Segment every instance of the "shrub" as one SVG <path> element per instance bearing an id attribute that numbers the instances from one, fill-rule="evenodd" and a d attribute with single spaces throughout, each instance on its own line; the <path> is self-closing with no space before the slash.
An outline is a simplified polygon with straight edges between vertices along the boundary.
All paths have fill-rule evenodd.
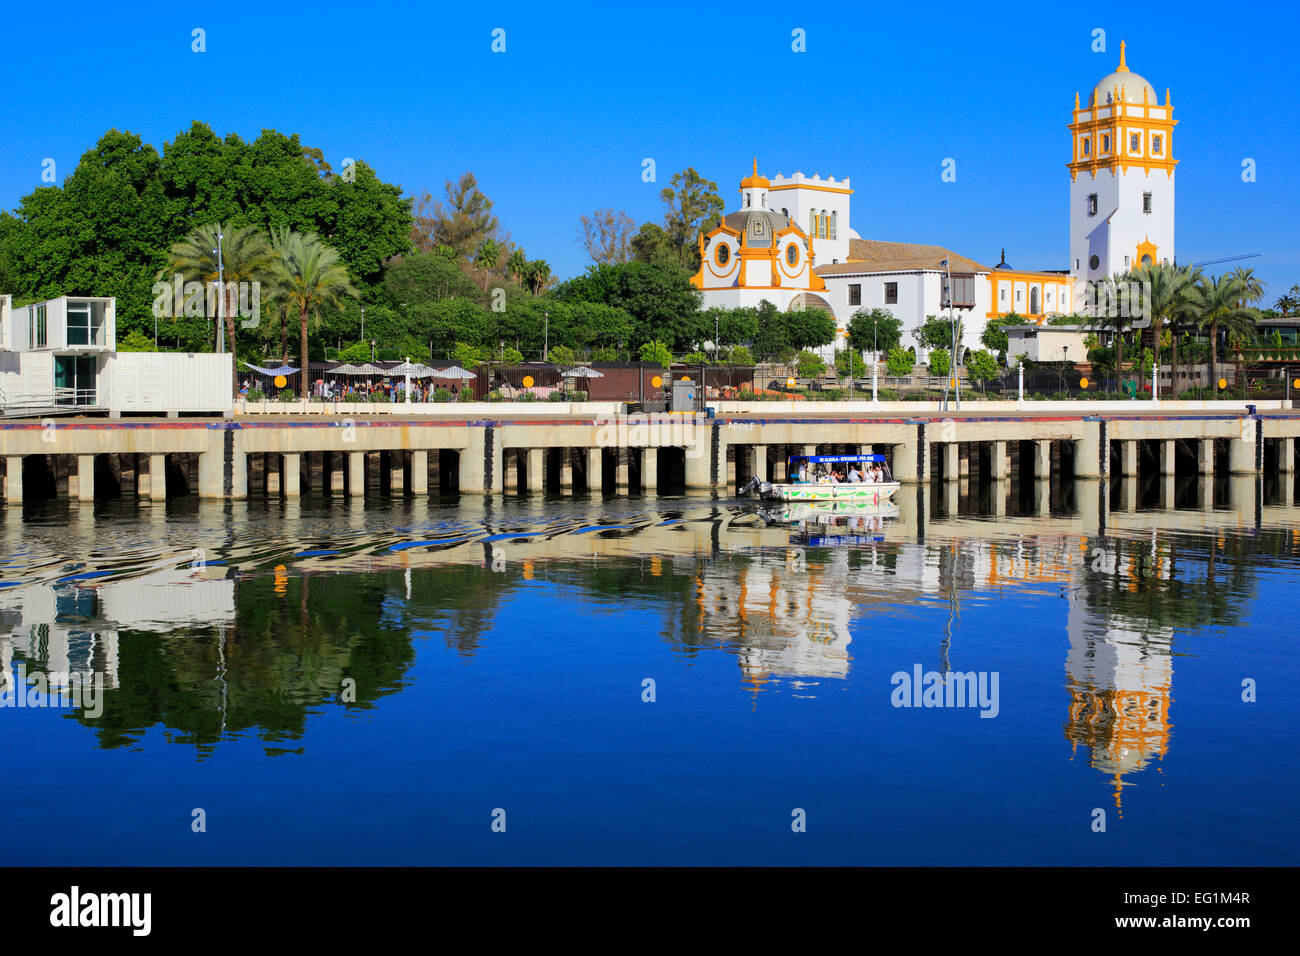
<path id="1" fill-rule="evenodd" d="M 298 397 L 296 393 L 290 389 L 287 388 L 280 391 L 276 400 L 280 402 L 288 402 L 290 403 L 298 401 Z"/>
<path id="2" fill-rule="evenodd" d="M 899 377 L 912 373 L 915 361 L 914 353 L 909 349 L 896 348 L 889 351 L 886 362 L 886 368 L 891 376 Z"/>
<path id="3" fill-rule="evenodd" d="M 523 361 L 523 354 L 514 348 L 508 347 L 504 349 L 502 360 L 504 364 L 521 364 Z"/>
<path id="4" fill-rule="evenodd" d="M 266 400 L 266 396 L 263 390 L 259 387 L 252 387 L 248 392 L 246 397 L 247 401 L 254 402 L 263 402 Z"/>
<path id="5" fill-rule="evenodd" d="M 805 350 L 799 353 L 796 362 L 796 371 L 798 376 L 802 378 L 815 378 L 821 376 L 826 371 L 826 363 L 820 356 L 813 352 Z"/>
<path id="6" fill-rule="evenodd" d="M 726 360 L 728 364 L 744 366 L 749 366 L 754 364 L 754 357 L 751 351 L 745 346 L 735 346 L 730 352 Z"/>
<path id="7" fill-rule="evenodd" d="M 573 366 L 577 364 L 577 359 L 576 354 L 572 348 L 562 345 L 551 347 L 547 355 L 547 360 L 554 364 L 564 366 Z"/>
<path id="8" fill-rule="evenodd" d="M 389 396 L 384 391 L 376 391 L 370 396 L 369 401 L 373 403 L 389 403 L 390 401 Z"/>
<path id="9" fill-rule="evenodd" d="M 448 388 L 439 386 L 435 391 L 432 400 L 436 403 L 447 403 L 451 401 L 452 397 Z"/>
<path id="10" fill-rule="evenodd" d="M 670 369 L 672 362 L 672 354 L 664 343 L 657 340 L 654 340 L 641 345 L 638 351 L 639 360 L 646 362 L 657 362 L 665 369 Z"/>
<path id="11" fill-rule="evenodd" d="M 837 354 L 835 363 L 838 374 L 842 376 L 863 377 L 866 373 L 866 364 L 860 353 L 853 350 L 846 350 Z"/>
<path id="12" fill-rule="evenodd" d="M 468 370 L 473 369 L 481 363 L 482 357 L 480 350 L 475 346 L 462 342 L 456 342 L 451 354 L 451 358 L 455 363 Z"/>
<path id="13" fill-rule="evenodd" d="M 615 362 L 619 360 L 619 352 L 616 348 L 608 347 L 600 347 L 592 350 L 591 355 L 592 361 L 601 362 Z"/>
<path id="14" fill-rule="evenodd" d="M 703 351 L 695 351 L 684 355 L 680 358 L 679 362 L 683 364 L 692 364 L 696 365 L 709 363 L 709 358 Z"/>
<path id="15" fill-rule="evenodd" d="M 928 367 L 931 374 L 935 376 L 947 376 L 950 371 L 950 362 L 949 353 L 946 349 L 939 348 L 931 350 L 928 362 Z"/>

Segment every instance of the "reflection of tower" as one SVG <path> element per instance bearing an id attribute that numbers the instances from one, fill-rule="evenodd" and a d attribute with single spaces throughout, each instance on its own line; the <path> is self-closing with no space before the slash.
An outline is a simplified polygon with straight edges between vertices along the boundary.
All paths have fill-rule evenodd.
<path id="1" fill-rule="evenodd" d="M 1075 747 L 1082 744 L 1091 750 L 1091 766 L 1113 778 L 1116 807 L 1122 812 L 1121 798 L 1125 775 L 1143 770 L 1154 759 L 1161 760 L 1167 751 L 1171 730 L 1170 716 L 1172 676 L 1171 642 L 1173 630 L 1168 627 L 1147 628 L 1113 613 L 1103 616 L 1089 607 L 1080 587 L 1071 588 L 1068 627 L 1070 650 L 1066 660 L 1067 685 L 1070 696 L 1069 716 L 1064 731 Z"/>
<path id="2" fill-rule="evenodd" d="M 744 681 L 757 693 L 773 676 L 845 678 L 849 671 L 850 615 L 853 602 L 846 596 L 847 556 L 839 551 L 825 556 L 825 565 L 819 566 L 808 560 L 802 549 L 794 548 L 785 553 L 758 552 L 739 563 L 705 570 L 700 579 L 700 601 L 709 631 L 735 638 Z"/>

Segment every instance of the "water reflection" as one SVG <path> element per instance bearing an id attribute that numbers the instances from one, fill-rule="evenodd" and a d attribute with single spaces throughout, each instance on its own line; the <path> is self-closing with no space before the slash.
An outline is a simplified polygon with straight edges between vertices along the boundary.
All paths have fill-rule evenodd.
<path id="1" fill-rule="evenodd" d="M 1206 507 L 1150 508 L 1145 499 L 1098 483 L 1034 490 L 1035 515 L 1016 515 L 1022 498 L 997 485 L 978 489 L 970 504 L 950 510 L 946 489 L 903 489 L 895 506 L 869 515 L 763 514 L 739 503 L 686 498 L 591 503 L 569 500 L 445 504 L 417 500 L 367 507 L 351 502 L 295 502 L 156 510 L 119 505 L 86 522 L 84 512 L 52 510 L 25 526 L 6 525 L 0 612 L 0 657 L 9 694 L 15 668 L 102 673 L 108 693 L 102 718 L 79 718 L 103 748 L 142 747 L 152 727 L 207 756 L 224 740 L 254 736 L 272 754 L 303 752 L 311 716 L 334 707 L 356 716 L 410 687 L 420 641 L 438 641 L 492 681 L 495 672 L 478 658 L 493 637 L 501 607 L 534 587 L 548 587 L 576 606 L 649 607 L 664 624 L 660 636 L 686 660 L 723 653 L 733 656 L 743 693 L 813 698 L 844 687 L 860 673 L 867 694 L 898 663 L 856 636 L 874 628 L 907 628 L 909 608 L 939 608 L 932 645 L 946 674 L 955 640 L 977 664 L 987 635 L 964 630 L 963 609 L 1015 599 L 1031 609 L 1017 624 L 1029 633 L 1051 621 L 1049 602 L 1066 597 L 1065 635 L 1048 631 L 1064 661 L 1064 697 L 1049 709 L 1065 716 L 1064 736 L 1109 781 L 1118 807 L 1125 787 L 1173 747 L 1174 653 L 1181 633 L 1247 623 L 1261 571 L 1298 556 L 1292 501 L 1246 478 L 1198 498 Z"/>

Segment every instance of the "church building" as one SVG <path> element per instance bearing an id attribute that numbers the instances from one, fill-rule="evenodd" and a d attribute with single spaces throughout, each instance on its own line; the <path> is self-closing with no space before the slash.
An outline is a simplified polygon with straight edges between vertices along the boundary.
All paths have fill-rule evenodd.
<path id="1" fill-rule="evenodd" d="M 1076 93 L 1071 129 L 1069 267 L 1055 271 L 1022 270 L 1009 265 L 1004 252 L 994 268 L 938 245 L 863 239 L 851 226 L 851 180 L 800 173 L 769 179 L 759 173 L 756 159 L 750 175 L 740 181 L 740 207 L 698 238 L 701 266 L 691 283 L 703 292 L 703 307 L 757 307 L 764 299 L 784 311 L 814 308 L 833 313 L 842 332 L 857 311 L 885 308 L 902 321 L 904 345 L 915 343 L 911 333 L 931 316 L 955 315 L 963 320 L 963 346 L 977 349 L 986 321 L 1013 312 L 1041 325 L 1052 315 L 1073 313 L 1085 307 L 1084 284 L 1154 262 L 1174 261 L 1174 175 L 1172 106 L 1168 89 L 1161 105 L 1149 81 L 1127 69 L 1124 42 L 1116 70 L 1097 83 L 1084 107 Z M 829 359 L 834 346 L 822 350 Z"/>

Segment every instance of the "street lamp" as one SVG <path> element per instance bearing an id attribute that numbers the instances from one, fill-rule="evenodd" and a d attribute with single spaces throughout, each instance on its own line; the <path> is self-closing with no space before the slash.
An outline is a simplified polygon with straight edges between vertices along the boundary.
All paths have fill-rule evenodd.
<path id="1" fill-rule="evenodd" d="M 365 340 L 364 325 L 365 307 L 363 304 L 360 308 L 361 322 L 361 328 L 360 337 L 363 342 Z"/>
<path id="2" fill-rule="evenodd" d="M 1065 367 L 1068 362 L 1068 345 L 1063 347 L 1063 363 L 1061 369 L 1061 391 L 1065 392 Z"/>
<path id="3" fill-rule="evenodd" d="M 376 359 L 376 350 L 377 340 L 371 340 L 372 350 L 372 363 L 374 363 Z"/>
<path id="4" fill-rule="evenodd" d="M 214 252 L 218 257 L 219 278 L 218 283 L 219 298 L 218 309 L 217 351 L 218 355 L 224 352 L 224 338 L 225 334 L 224 321 L 224 266 L 222 244 L 223 234 L 219 227 L 217 235 L 218 245 Z"/>

